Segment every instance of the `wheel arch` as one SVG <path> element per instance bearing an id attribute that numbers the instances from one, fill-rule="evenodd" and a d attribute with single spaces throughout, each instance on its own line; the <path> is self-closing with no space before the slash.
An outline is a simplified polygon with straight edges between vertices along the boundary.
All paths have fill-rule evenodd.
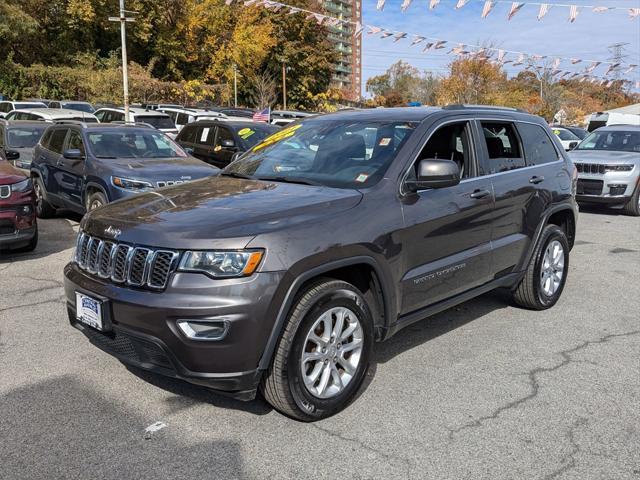
<path id="1" fill-rule="evenodd" d="M 103 193 L 108 202 L 110 199 L 107 190 L 101 183 L 94 181 L 88 181 L 85 186 L 83 190 L 82 198 L 83 206 L 87 207 L 86 206 L 88 197 L 93 193 L 97 191 Z"/>
<path id="2" fill-rule="evenodd" d="M 298 294 L 304 290 L 306 286 L 319 278 L 326 277 L 345 281 L 352 284 L 362 291 L 367 300 L 374 303 L 373 317 L 376 340 L 382 340 L 388 323 L 392 317 L 391 308 L 392 302 L 390 289 L 385 284 L 385 278 L 380 267 L 374 258 L 367 256 L 356 256 L 326 263 L 310 269 L 297 276 L 290 285 L 276 317 L 272 330 L 259 363 L 259 369 L 267 369 L 271 362 L 278 341 L 284 328 L 286 320 Z"/>

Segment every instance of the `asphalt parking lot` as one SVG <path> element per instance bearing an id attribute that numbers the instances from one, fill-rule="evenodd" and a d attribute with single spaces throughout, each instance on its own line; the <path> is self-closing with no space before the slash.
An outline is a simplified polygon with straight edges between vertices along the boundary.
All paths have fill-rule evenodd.
<path id="1" fill-rule="evenodd" d="M 377 345 L 375 363 L 360 398 L 345 411 L 332 418 L 313 424 L 297 423 L 272 410 L 263 400 L 244 403 L 216 396 L 205 389 L 127 369 L 115 359 L 91 346 L 81 333 L 68 326 L 61 285 L 62 267 L 69 259 L 79 219 L 64 216 L 40 222 L 41 243 L 35 253 L 0 257 L 0 479 L 201 479 L 256 478 L 577 479 L 640 479 L 640 220 L 593 208 L 581 213 L 577 241 L 571 257 L 568 284 L 557 307 L 543 312 L 526 311 L 510 305 L 505 294 L 496 291 L 410 327 L 386 343 Z M 167 425 L 151 434 L 144 430 L 157 421 Z"/>

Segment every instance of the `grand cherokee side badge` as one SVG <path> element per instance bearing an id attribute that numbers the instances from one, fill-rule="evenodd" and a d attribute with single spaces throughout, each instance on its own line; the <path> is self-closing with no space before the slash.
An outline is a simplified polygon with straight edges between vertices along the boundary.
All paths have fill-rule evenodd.
<path id="1" fill-rule="evenodd" d="M 110 235 L 113 239 L 117 239 L 121 234 L 121 230 L 112 226 L 108 226 L 104 231 L 105 235 Z"/>

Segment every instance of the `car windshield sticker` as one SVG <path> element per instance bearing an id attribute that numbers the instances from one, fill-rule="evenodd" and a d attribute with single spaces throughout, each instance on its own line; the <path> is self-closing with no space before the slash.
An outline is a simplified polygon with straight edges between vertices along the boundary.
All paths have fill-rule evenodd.
<path id="1" fill-rule="evenodd" d="M 368 174 L 361 173 L 356 177 L 355 181 L 361 183 L 365 182 L 369 176 Z"/>
<path id="2" fill-rule="evenodd" d="M 303 124 L 298 124 L 291 127 L 286 128 L 268 137 L 259 144 L 254 147 L 253 150 L 254 152 L 266 147 L 286 138 L 292 137 L 296 130 L 300 128 Z"/>
<path id="3" fill-rule="evenodd" d="M 554 129 L 553 132 L 556 135 L 558 135 L 562 132 L 558 129 Z"/>
<path id="4" fill-rule="evenodd" d="M 255 133 L 255 131 L 249 128 L 244 128 L 238 131 L 238 135 L 243 139 L 245 140 L 247 139 Z"/>
<path id="5" fill-rule="evenodd" d="M 387 146 L 390 144 L 391 140 L 391 138 L 386 137 L 381 139 L 380 140 L 379 145 L 382 146 Z"/>
<path id="6" fill-rule="evenodd" d="M 200 140 L 201 142 L 205 142 L 208 136 L 210 129 L 211 128 L 207 127 L 203 129 Z"/>

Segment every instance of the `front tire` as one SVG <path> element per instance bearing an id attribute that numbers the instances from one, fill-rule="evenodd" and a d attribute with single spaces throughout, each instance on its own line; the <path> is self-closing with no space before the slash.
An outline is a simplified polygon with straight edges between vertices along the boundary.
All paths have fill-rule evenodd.
<path id="1" fill-rule="evenodd" d="M 94 191 L 87 196 L 86 207 L 86 213 L 90 212 L 107 204 L 108 202 L 107 198 L 103 193 L 98 191 Z"/>
<path id="2" fill-rule="evenodd" d="M 624 205 L 623 210 L 627 215 L 634 216 L 640 216 L 640 182 L 636 187 L 634 194 L 631 197 L 628 202 Z"/>
<path id="3" fill-rule="evenodd" d="M 313 421 L 328 417 L 344 409 L 356 395 L 368 370 L 374 338 L 372 315 L 362 293 L 353 285 L 339 280 L 321 279 L 308 287 L 299 295 L 290 312 L 286 326 L 277 346 L 272 363 L 261 384 L 261 391 L 266 400 L 281 413 L 302 421 Z"/>
<path id="4" fill-rule="evenodd" d="M 543 230 L 528 267 L 522 280 L 513 293 L 514 300 L 519 306 L 535 310 L 543 310 L 552 307 L 559 299 L 565 285 L 569 266 L 569 245 L 565 232 L 559 227 L 555 225 L 547 225 Z"/>
<path id="5" fill-rule="evenodd" d="M 38 218 L 46 219 L 54 216 L 57 210 L 46 200 L 45 195 L 45 188 L 42 181 L 39 176 L 36 176 L 33 182 L 36 199 L 36 214 Z"/>

